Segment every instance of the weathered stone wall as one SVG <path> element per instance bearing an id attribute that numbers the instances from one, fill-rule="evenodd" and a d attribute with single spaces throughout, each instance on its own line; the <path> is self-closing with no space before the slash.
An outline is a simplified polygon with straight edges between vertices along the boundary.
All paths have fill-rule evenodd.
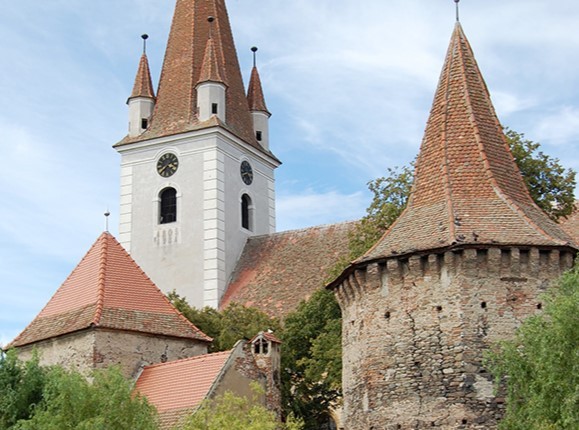
<path id="1" fill-rule="evenodd" d="M 34 350 L 36 349 L 40 357 L 40 364 L 44 366 L 58 365 L 87 374 L 93 369 L 93 360 L 95 340 L 95 332 L 92 328 L 78 332 L 53 338 L 21 347 L 16 348 L 18 356 L 21 360 L 26 361 L 31 358 Z"/>
<path id="2" fill-rule="evenodd" d="M 492 342 L 512 336 L 522 320 L 541 309 L 540 296 L 554 279 L 573 265 L 573 254 L 555 250 L 486 248 L 472 249 L 389 260 L 382 264 L 371 264 L 364 270 L 357 270 L 337 288 L 337 296 L 343 314 L 343 345 L 344 427 L 349 430 L 388 429 L 456 428 L 483 429 L 495 428 L 503 409 L 502 399 L 494 397 L 491 377 L 482 366 L 483 352 Z"/>
<path id="3" fill-rule="evenodd" d="M 114 330 L 98 329 L 95 338 L 94 368 L 105 368 L 115 365 L 119 365 L 126 377 L 136 377 L 143 366 L 186 358 L 207 353 L 207 343 L 191 339 L 170 337 L 164 336 Z"/>
<path id="4" fill-rule="evenodd" d="M 95 368 L 105 368 L 115 365 L 119 365 L 124 375 L 132 378 L 137 376 L 143 366 L 168 361 L 180 359 L 207 353 L 207 344 L 196 340 L 152 335 L 99 328 L 92 328 L 75 333 L 46 340 L 27 346 L 17 348 L 19 357 L 23 360 L 29 360 L 35 347 L 40 354 L 40 364 L 45 365 L 58 365 L 87 374 Z"/>

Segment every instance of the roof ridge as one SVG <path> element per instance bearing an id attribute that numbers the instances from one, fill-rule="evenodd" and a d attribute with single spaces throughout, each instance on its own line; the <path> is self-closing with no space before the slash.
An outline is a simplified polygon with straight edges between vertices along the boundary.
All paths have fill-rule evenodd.
<path id="1" fill-rule="evenodd" d="M 107 233 L 104 233 L 101 237 L 99 241 L 101 242 L 101 250 L 99 258 L 98 283 L 98 289 L 96 307 L 95 315 L 93 320 L 93 324 L 99 325 L 102 314 L 104 303 L 105 290 L 106 282 L 106 273 L 108 257 L 108 242 Z"/>
<path id="2" fill-rule="evenodd" d="M 164 362 L 166 363 L 157 363 L 145 366 L 144 369 L 151 368 L 166 367 L 179 364 L 186 362 L 193 361 L 216 357 L 216 356 L 229 355 L 233 353 L 234 349 L 229 350 L 216 352 L 197 355 L 195 356 L 180 359 Z"/>

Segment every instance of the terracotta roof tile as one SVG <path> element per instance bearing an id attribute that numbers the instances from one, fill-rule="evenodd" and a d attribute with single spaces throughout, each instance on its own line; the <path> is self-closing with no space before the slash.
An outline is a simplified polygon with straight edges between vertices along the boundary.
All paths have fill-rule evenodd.
<path id="1" fill-rule="evenodd" d="M 202 355 L 180 360 L 145 367 L 136 382 L 135 389 L 138 393 L 146 397 L 151 404 L 155 406 L 160 415 L 163 427 L 167 428 L 192 411 L 205 399 L 234 351 L 223 352 Z"/>
<path id="2" fill-rule="evenodd" d="M 204 56 L 202 64 L 201 71 L 198 83 L 201 83 L 209 81 L 223 83 L 223 79 L 220 73 L 220 69 L 218 65 L 215 50 L 215 46 L 213 38 L 210 38 L 207 43 L 207 45 Z"/>
<path id="3" fill-rule="evenodd" d="M 128 99 L 139 97 L 155 98 L 154 92 L 149 65 L 147 57 L 145 53 L 143 53 L 140 59 L 138 71 L 136 76 L 135 81 L 131 95 Z"/>
<path id="4" fill-rule="evenodd" d="M 269 155 L 256 140 L 244 88 L 243 82 L 225 3 L 225 0 L 177 0 L 158 89 L 156 103 L 149 127 L 144 133 L 134 138 L 125 137 L 117 146 L 190 131 L 208 126 L 199 122 L 196 111 L 197 101 L 196 86 L 202 77 L 202 67 L 211 27 L 216 72 L 228 87 L 226 106 L 227 129 L 246 142 Z M 215 20 L 211 25 L 208 21 L 208 16 L 213 16 Z"/>
<path id="5" fill-rule="evenodd" d="M 457 24 L 453 33 L 427 125 L 416 167 L 415 182 L 406 210 L 380 240 L 359 262 L 421 251 L 463 245 L 492 245 L 575 246 L 569 236 L 534 204 L 521 177 L 497 118 L 485 83 L 475 60 L 472 50 L 460 24 Z"/>
<path id="6" fill-rule="evenodd" d="M 112 235 L 103 233 L 39 314 L 23 332 L 12 342 L 11 346 L 21 346 L 94 326 L 171 336 L 191 338 L 209 342 L 209 338 L 179 313 L 139 267 Z"/>
<path id="7" fill-rule="evenodd" d="M 295 309 L 302 300 L 306 299 L 315 291 L 323 287 L 327 276 L 327 272 L 336 262 L 340 258 L 348 254 L 349 233 L 356 223 L 350 222 L 272 234 L 263 236 L 249 238 L 220 306 L 224 308 L 233 302 L 258 308 L 272 316 L 282 317 Z"/>
<path id="8" fill-rule="evenodd" d="M 579 201 L 575 201 L 575 208 L 573 212 L 566 218 L 560 220 L 560 226 L 573 238 L 576 243 L 579 243 Z"/>
<path id="9" fill-rule="evenodd" d="M 261 332 L 254 336 L 249 342 L 252 343 L 259 337 L 262 337 L 267 340 L 273 343 L 275 343 L 282 344 L 283 342 L 272 333 L 265 331 L 266 332 Z"/>
<path id="10" fill-rule="evenodd" d="M 265 100 L 263 92 L 260 78 L 257 67 L 255 65 L 252 70 L 251 76 L 248 88 L 248 92 L 247 97 L 250 111 L 259 111 L 264 112 L 270 114 L 266 106 Z"/>

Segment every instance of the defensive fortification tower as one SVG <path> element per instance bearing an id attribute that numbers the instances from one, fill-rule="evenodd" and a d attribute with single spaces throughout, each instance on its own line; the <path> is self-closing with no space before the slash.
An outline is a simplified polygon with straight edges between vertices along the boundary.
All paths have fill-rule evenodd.
<path id="1" fill-rule="evenodd" d="M 493 342 L 511 336 L 523 319 L 541 309 L 540 295 L 556 277 L 572 266 L 576 248 L 571 239 L 533 203 L 510 152 L 487 89 L 461 25 L 456 23 L 417 161 L 414 187 L 406 209 L 375 246 L 351 265 L 329 287 L 335 291 L 343 312 L 344 422 L 346 429 L 494 428 L 501 415 L 501 401 L 494 396 L 491 378 L 482 366 L 483 351 Z"/>

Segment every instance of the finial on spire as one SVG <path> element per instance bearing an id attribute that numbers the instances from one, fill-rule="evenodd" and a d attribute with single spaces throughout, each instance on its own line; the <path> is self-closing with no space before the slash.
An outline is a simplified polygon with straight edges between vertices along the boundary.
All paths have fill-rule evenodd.
<path id="1" fill-rule="evenodd" d="M 459 19 L 459 4 L 460 0 L 454 0 L 454 1 L 456 5 L 456 20 L 457 22 L 461 21 Z"/>
<path id="2" fill-rule="evenodd" d="M 104 212 L 105 220 L 105 231 L 108 232 L 109 230 L 109 219 L 110 213 L 108 209 L 108 207 L 105 213 Z"/>
<path id="3" fill-rule="evenodd" d="M 143 54 L 146 54 L 146 42 L 149 37 L 148 34 L 144 34 L 140 36 L 143 40 Z"/>
<path id="4" fill-rule="evenodd" d="M 256 67 L 256 53 L 258 50 L 258 48 L 254 46 L 251 49 L 251 50 L 253 54 L 253 67 Z"/>
<path id="5" fill-rule="evenodd" d="M 215 20 L 216 19 L 212 16 L 209 16 L 207 19 L 210 25 L 209 32 L 209 38 L 212 39 L 213 23 Z"/>

